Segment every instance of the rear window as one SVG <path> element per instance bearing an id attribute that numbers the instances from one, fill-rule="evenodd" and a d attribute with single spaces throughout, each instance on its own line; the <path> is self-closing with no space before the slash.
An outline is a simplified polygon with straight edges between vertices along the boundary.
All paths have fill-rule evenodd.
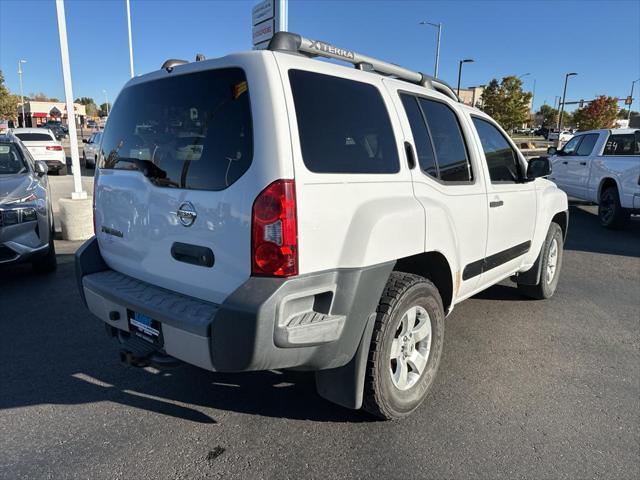
<path id="1" fill-rule="evenodd" d="M 16 133 L 15 135 L 22 141 L 54 141 L 50 134 L 42 133 Z"/>
<path id="2" fill-rule="evenodd" d="M 253 153 L 252 122 L 248 86 L 244 71 L 238 67 L 174 76 L 129 87 L 121 92 L 110 114 L 106 129 L 103 133 L 100 157 L 100 168 L 140 171 L 158 186 L 202 190 L 221 190 L 231 185 L 243 175 L 251 164 Z"/>
<path id="3" fill-rule="evenodd" d="M 14 174 L 23 173 L 27 171 L 26 165 L 18 150 L 14 144 L 0 144 L 0 175 L 7 174 Z"/>
<path id="4" fill-rule="evenodd" d="M 299 70 L 289 70 L 289 77 L 293 95 L 303 160 L 309 170 L 316 173 L 395 173 L 399 171 L 399 160 L 397 146 L 386 107 L 377 88 L 372 85 L 336 77 Z"/>

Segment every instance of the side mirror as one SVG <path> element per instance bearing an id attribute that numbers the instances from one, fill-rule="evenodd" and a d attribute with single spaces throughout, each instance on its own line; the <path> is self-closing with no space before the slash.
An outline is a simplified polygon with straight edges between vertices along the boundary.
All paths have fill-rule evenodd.
<path id="1" fill-rule="evenodd" d="M 548 147 L 547 152 L 548 155 L 556 155 L 558 152 L 557 148 L 553 146 L 549 146 L 551 147 Z"/>
<path id="2" fill-rule="evenodd" d="M 82 143 L 86 143 L 85 144 L 89 143 L 88 139 L 84 138 L 82 139 Z"/>
<path id="3" fill-rule="evenodd" d="M 527 170 L 527 180 L 533 180 L 536 178 L 548 176 L 552 173 L 551 163 L 547 157 L 537 157 L 529 160 Z"/>
<path id="4" fill-rule="evenodd" d="M 48 168 L 47 164 L 43 161 L 36 161 L 35 164 L 35 171 L 38 176 L 43 176 L 48 173 Z"/>

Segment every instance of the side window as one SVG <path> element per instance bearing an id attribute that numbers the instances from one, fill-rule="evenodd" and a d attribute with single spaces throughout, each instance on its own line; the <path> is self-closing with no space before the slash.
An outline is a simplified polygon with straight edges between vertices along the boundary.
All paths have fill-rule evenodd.
<path id="1" fill-rule="evenodd" d="M 467 182 L 472 181 L 473 177 L 461 130 L 455 114 L 446 104 L 436 101 L 420 98 L 419 102 L 427 122 L 435 152 L 440 180 L 447 182 Z"/>
<path id="2" fill-rule="evenodd" d="M 498 129 L 488 121 L 476 117 L 472 117 L 482 145 L 489 171 L 491 183 L 502 182 L 516 183 L 521 177 L 520 170 L 520 165 L 517 154 L 506 139 Z"/>
<path id="3" fill-rule="evenodd" d="M 412 95 L 402 94 L 400 97 L 407 115 L 412 132 L 419 162 L 421 170 L 427 174 L 437 178 L 438 175 L 435 158 L 430 136 L 426 126 L 424 118 L 416 98 Z"/>
<path id="4" fill-rule="evenodd" d="M 606 143 L 603 153 L 603 155 L 614 155 L 621 156 L 637 154 L 636 145 L 636 140 L 634 134 L 619 134 L 617 135 L 610 135 Z"/>
<path id="5" fill-rule="evenodd" d="M 591 154 L 599 136 L 598 134 L 588 134 L 583 136 L 583 139 L 579 146 L 577 150 L 577 156 L 587 156 Z"/>
<path id="6" fill-rule="evenodd" d="M 575 155 L 581 141 L 583 137 L 582 135 L 579 135 L 572 138 L 566 143 L 562 149 L 562 153 L 565 155 Z"/>
<path id="7" fill-rule="evenodd" d="M 397 145 L 386 106 L 379 91 L 375 86 L 342 78 L 300 70 L 289 70 L 289 76 L 293 97 L 303 160 L 306 167 L 311 171 L 317 173 L 397 173 L 400 169 Z"/>

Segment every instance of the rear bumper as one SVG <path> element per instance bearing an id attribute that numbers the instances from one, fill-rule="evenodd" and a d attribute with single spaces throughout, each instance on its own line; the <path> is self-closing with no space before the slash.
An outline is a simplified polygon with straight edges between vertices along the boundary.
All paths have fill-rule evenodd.
<path id="1" fill-rule="evenodd" d="M 214 304 L 168 291 L 109 269 L 102 259 L 95 239 L 91 239 L 76 253 L 76 270 L 81 294 L 89 310 L 101 320 L 121 333 L 130 334 L 128 311 L 143 313 L 161 323 L 164 344 L 160 351 L 179 359 L 206 369 L 220 371 L 242 371 L 293 368 L 316 370 L 342 367 L 354 357 L 368 320 L 374 311 L 394 262 L 358 269 L 342 269 L 284 279 L 251 277 L 221 304 Z"/>

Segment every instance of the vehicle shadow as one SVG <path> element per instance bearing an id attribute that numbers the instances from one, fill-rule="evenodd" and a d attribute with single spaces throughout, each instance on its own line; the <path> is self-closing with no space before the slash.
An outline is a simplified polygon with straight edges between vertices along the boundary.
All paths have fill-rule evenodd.
<path id="1" fill-rule="evenodd" d="M 600 226 L 596 208 L 572 203 L 570 207 L 569 218 L 569 229 L 564 248 L 569 250 L 634 257 L 640 257 L 640 217 L 632 216 L 631 220 L 625 228 L 618 230 L 609 230 Z"/>
<path id="2" fill-rule="evenodd" d="M 117 341 L 107 338 L 101 322 L 91 316 L 81 303 L 75 284 L 72 255 L 59 255 L 59 269 L 55 274 L 36 276 L 27 265 L 0 269 L 0 353 L 0 410 L 43 404 L 73 405 L 107 401 L 138 409 L 200 423 L 216 423 L 215 409 L 270 417 L 333 422 L 366 422 L 376 420 L 363 412 L 352 411 L 330 403 L 317 395 L 313 373 L 286 371 L 273 371 L 238 373 L 215 373 L 186 365 L 164 370 L 133 368 L 120 363 Z"/>

